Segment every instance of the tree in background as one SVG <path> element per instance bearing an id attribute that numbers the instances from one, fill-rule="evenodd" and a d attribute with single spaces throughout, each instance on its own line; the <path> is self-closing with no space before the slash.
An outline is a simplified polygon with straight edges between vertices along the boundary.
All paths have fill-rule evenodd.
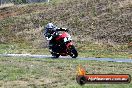
<path id="1" fill-rule="evenodd" d="M 14 4 L 20 4 L 27 3 L 27 1 L 25 0 L 12 0 Z"/>
<path id="2" fill-rule="evenodd" d="M 26 0 L 22 0 L 22 3 L 27 3 L 27 1 Z"/>
<path id="3" fill-rule="evenodd" d="M 22 0 L 13 0 L 13 3 L 16 4 L 22 4 Z"/>

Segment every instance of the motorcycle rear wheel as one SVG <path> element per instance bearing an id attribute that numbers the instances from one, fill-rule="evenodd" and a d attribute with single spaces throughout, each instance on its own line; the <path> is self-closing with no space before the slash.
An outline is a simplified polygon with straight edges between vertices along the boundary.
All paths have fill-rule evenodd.
<path id="1" fill-rule="evenodd" d="M 52 53 L 53 58 L 59 58 L 60 54 Z"/>

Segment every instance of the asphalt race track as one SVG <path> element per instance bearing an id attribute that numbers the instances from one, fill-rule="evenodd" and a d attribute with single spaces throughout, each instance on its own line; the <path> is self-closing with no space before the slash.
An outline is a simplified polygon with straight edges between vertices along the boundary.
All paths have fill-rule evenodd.
<path id="1" fill-rule="evenodd" d="M 114 58 L 116 59 L 108 58 L 101 58 L 89 57 L 87 58 L 80 57 L 76 58 L 76 59 L 81 60 L 89 60 L 102 61 L 115 62 L 127 62 L 132 63 L 132 59 L 129 59 L 125 58 L 127 59 L 123 58 L 125 59 L 121 58 Z M 50 55 L 39 55 L 25 54 L 0 54 L 1 57 L 25 57 L 38 58 L 52 58 L 52 56 Z M 59 59 L 73 59 L 75 58 L 73 58 L 66 56 L 65 57 L 61 56 L 60 55 Z M 54 57 L 54 59 L 55 59 L 55 58 Z"/>

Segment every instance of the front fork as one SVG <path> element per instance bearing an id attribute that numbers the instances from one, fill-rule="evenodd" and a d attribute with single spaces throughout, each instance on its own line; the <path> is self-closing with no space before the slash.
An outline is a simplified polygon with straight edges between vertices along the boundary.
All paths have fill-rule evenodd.
<path id="1" fill-rule="evenodd" d="M 66 45 L 67 49 L 74 44 L 71 42 L 70 42 Z"/>
<path id="2" fill-rule="evenodd" d="M 67 52 L 70 56 L 71 52 L 71 51 L 73 44 L 74 43 L 70 42 L 66 45 L 67 48 Z"/>

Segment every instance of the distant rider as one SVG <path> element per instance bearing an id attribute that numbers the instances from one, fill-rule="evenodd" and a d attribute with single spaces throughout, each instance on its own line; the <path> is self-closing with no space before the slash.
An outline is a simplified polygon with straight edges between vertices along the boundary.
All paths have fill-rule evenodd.
<path id="1" fill-rule="evenodd" d="M 55 39 L 58 35 L 59 37 L 59 32 L 57 31 L 68 31 L 68 29 L 64 28 L 59 28 L 52 23 L 49 23 L 45 26 L 44 31 L 45 29 L 44 33 L 44 37 L 45 36 L 48 41 L 49 39 L 49 49 L 53 49 L 52 48 L 56 43 Z"/>

